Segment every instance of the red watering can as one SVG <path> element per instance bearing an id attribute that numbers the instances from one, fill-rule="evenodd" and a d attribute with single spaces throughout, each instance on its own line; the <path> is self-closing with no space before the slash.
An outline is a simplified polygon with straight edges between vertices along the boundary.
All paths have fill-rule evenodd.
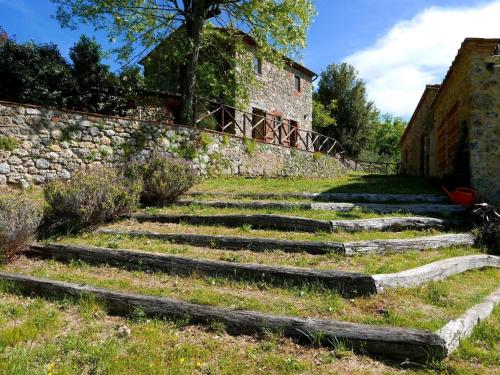
<path id="1" fill-rule="evenodd" d="M 477 197 L 477 193 L 475 189 L 463 187 L 458 187 L 455 191 L 451 192 L 446 189 L 446 187 L 442 186 L 443 191 L 446 193 L 449 198 L 454 204 L 466 206 L 471 206 L 475 202 Z"/>

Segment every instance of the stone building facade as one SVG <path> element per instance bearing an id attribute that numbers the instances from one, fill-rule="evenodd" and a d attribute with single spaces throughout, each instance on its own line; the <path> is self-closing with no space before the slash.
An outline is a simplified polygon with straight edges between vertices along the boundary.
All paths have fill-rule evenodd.
<path id="1" fill-rule="evenodd" d="M 455 177 L 477 189 L 482 199 L 495 203 L 500 205 L 500 45 L 500 39 L 489 39 L 467 38 L 462 45 L 431 105 L 419 105 L 416 110 L 408 127 L 400 142 L 403 170 L 410 175 L 438 177 L 442 178 L 448 176 Z M 423 101 L 428 103 L 431 99 L 428 93 L 424 93 Z M 422 118 L 432 119 L 425 127 L 421 122 Z M 418 141 L 423 139 L 424 145 L 418 147 Z M 427 148 L 425 139 L 429 139 Z"/>
<path id="2" fill-rule="evenodd" d="M 193 127 L 156 122 L 45 108 L 22 104 L 0 102 L 0 185 L 18 185 L 26 187 L 32 184 L 41 184 L 54 179 L 70 179 L 73 172 L 105 166 L 119 166 L 130 160 L 141 160 L 153 149 L 173 156 L 191 160 L 202 176 L 219 175 L 231 175 L 273 177 L 335 177 L 346 173 L 346 167 L 336 158 L 277 145 L 263 143 Z"/>
<path id="3" fill-rule="evenodd" d="M 257 83 L 248 89 L 248 107 L 238 109 L 230 108 L 223 121 L 219 114 L 215 117 L 222 127 L 234 120 L 237 124 L 224 129 L 224 131 L 242 137 L 251 138 L 268 143 L 280 144 L 284 146 L 299 148 L 295 134 L 298 129 L 312 131 L 312 102 L 313 82 L 318 75 L 295 61 L 285 58 L 285 65 L 280 67 L 268 61 L 263 61 L 253 57 L 253 50 L 256 44 L 249 35 L 241 33 L 243 40 L 248 48 L 248 58 L 253 59 L 253 70 Z M 144 66 L 144 74 L 147 81 L 158 81 L 157 76 L 158 67 L 161 66 L 162 53 L 168 52 L 169 40 L 166 40 L 141 61 Z M 171 91 L 178 91 L 180 86 L 180 74 L 178 69 L 171 69 L 167 75 L 161 79 L 169 82 L 158 86 L 166 87 Z M 242 70 L 240 66 L 232 66 L 225 69 Z M 228 47 L 228 52 L 232 49 Z M 235 97 L 234 102 L 238 102 Z"/>
<path id="4" fill-rule="evenodd" d="M 434 124 L 433 114 L 431 108 L 439 89 L 440 85 L 427 85 L 423 94 L 418 104 L 417 109 L 410 120 L 401 141 L 401 173 L 414 176 L 432 176 L 436 174 L 435 161 L 435 150 L 436 144 L 435 133 L 432 129 Z"/>

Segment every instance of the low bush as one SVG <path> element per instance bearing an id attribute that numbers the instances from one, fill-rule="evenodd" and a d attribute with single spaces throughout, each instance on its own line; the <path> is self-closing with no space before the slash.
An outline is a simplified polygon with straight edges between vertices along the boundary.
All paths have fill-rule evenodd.
<path id="1" fill-rule="evenodd" d="M 145 162 L 135 162 L 127 165 L 124 174 L 133 180 L 139 180 L 142 186 L 141 202 L 146 205 L 157 206 L 175 202 L 178 197 L 190 189 L 197 182 L 197 174 L 192 163 L 187 161 L 165 156 L 155 153 Z"/>
<path id="2" fill-rule="evenodd" d="M 40 202 L 29 197 L 23 194 L 19 195 L 0 197 L 0 263 L 11 260 L 17 255 L 28 247 L 31 241 L 35 238 L 37 229 L 40 223 L 42 216 L 42 206 Z"/>
<path id="3" fill-rule="evenodd" d="M 70 181 L 55 181 L 48 184 L 44 190 L 44 196 L 48 204 L 45 213 L 40 233 L 44 236 L 58 234 L 75 233 L 89 227 L 93 227 L 116 219 L 123 215 L 131 213 L 137 205 L 141 188 L 140 183 L 136 181 L 132 181 L 113 169 L 100 168 L 90 172 L 76 172 Z"/>

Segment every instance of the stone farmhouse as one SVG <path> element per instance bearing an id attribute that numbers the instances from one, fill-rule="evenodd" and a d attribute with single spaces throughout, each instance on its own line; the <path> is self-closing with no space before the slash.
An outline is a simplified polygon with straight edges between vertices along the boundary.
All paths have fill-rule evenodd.
<path id="1" fill-rule="evenodd" d="M 478 190 L 481 198 L 500 205 L 500 39 L 467 38 L 463 42 L 442 84 L 427 86 L 400 141 L 401 159 L 401 172 L 407 175 L 440 178 L 450 181 L 454 184 L 471 186 Z"/>
<path id="2" fill-rule="evenodd" d="M 236 110 L 228 106 L 214 114 L 219 125 L 217 130 L 247 138 L 252 138 L 259 141 L 292 147 L 301 148 L 298 141 L 301 131 L 312 131 L 312 103 L 313 81 L 317 78 L 317 74 L 299 63 L 287 58 L 284 68 L 279 67 L 269 62 L 253 57 L 253 73 L 261 84 L 250 87 L 248 107 L 241 110 Z M 144 67 L 144 73 L 146 80 L 152 77 L 157 66 L 155 49 L 140 62 Z M 180 77 L 178 73 L 168 77 L 169 82 L 164 85 L 169 92 L 178 92 L 180 85 Z M 168 96 L 162 104 L 170 108 L 174 114 L 178 104 L 173 97 Z M 242 32 L 244 41 L 250 52 L 255 45 L 254 39 Z M 168 48 L 168 44 L 162 44 L 156 48 Z"/>

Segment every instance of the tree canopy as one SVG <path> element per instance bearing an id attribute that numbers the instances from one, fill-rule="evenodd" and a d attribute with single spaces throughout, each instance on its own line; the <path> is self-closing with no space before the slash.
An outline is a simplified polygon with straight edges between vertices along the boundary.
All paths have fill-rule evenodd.
<path id="1" fill-rule="evenodd" d="M 5 33 L 0 42 L 0 98 L 3 100 L 108 114 L 120 115 L 125 114 L 127 97 L 134 94 L 141 86 L 141 77 L 137 69 L 126 69 L 118 75 L 110 71 L 109 67 L 101 62 L 102 58 L 101 48 L 96 41 L 83 36 L 70 50 L 70 62 L 63 58 L 55 44 L 37 44 L 33 42 L 19 44 Z"/>
<path id="2" fill-rule="evenodd" d="M 203 35 L 208 19 L 215 26 L 220 27 L 236 36 L 239 30 L 246 31 L 256 42 L 256 53 L 263 57 L 278 64 L 283 63 L 282 56 L 294 56 L 304 47 L 310 19 L 314 12 L 312 0 L 131 0 L 51 0 L 58 5 L 56 16 L 62 26 L 75 27 L 77 22 L 89 23 L 100 29 L 105 30 L 110 40 L 119 42 L 115 50 L 121 58 L 128 61 L 140 58 L 178 30 L 182 30 L 184 37 L 183 49 L 172 56 L 179 67 L 182 75 L 181 92 L 183 97 L 182 122 L 194 122 L 196 85 L 200 52 L 203 42 Z M 213 28 L 212 32 L 219 32 L 217 28 Z"/>
<path id="3" fill-rule="evenodd" d="M 376 121 L 379 115 L 375 107 L 374 103 L 368 100 L 364 81 L 358 77 L 358 73 L 354 67 L 346 63 L 340 64 L 331 64 L 321 73 L 317 91 L 314 95 L 314 100 L 327 108 L 331 118 L 336 120 L 335 124 L 330 124 L 321 128 L 322 133 L 338 140 L 352 157 L 357 157 L 367 144 L 370 126 Z"/>
<path id="4" fill-rule="evenodd" d="M 364 160 L 383 162 L 398 162 L 400 157 L 399 142 L 407 125 L 406 121 L 399 117 L 395 117 L 389 114 L 385 114 L 379 120 L 374 123 L 370 129 L 369 140 L 366 147 L 361 154 L 361 158 Z"/>

